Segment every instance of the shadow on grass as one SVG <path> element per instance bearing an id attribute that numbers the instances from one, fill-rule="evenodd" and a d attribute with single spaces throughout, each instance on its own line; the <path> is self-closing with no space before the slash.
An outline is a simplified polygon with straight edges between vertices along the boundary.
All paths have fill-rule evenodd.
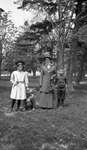
<path id="1" fill-rule="evenodd" d="M 9 87 L 1 87 L 0 85 L 0 93 L 3 93 L 7 91 L 7 92 L 11 90 L 11 88 Z"/>

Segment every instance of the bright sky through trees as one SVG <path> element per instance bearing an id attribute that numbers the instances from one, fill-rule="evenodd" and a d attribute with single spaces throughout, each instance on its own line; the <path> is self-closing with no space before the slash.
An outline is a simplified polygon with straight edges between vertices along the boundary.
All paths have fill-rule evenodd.
<path id="1" fill-rule="evenodd" d="M 32 14 L 28 12 L 27 12 L 17 9 L 17 4 L 16 6 L 13 2 L 15 1 L 13 0 L 0 0 L 0 8 L 4 9 L 6 12 L 9 11 L 11 11 L 11 15 L 10 15 L 12 20 L 15 24 L 17 26 L 23 25 L 24 23 L 24 21 L 28 20 L 26 19 L 31 20 L 32 16 Z"/>

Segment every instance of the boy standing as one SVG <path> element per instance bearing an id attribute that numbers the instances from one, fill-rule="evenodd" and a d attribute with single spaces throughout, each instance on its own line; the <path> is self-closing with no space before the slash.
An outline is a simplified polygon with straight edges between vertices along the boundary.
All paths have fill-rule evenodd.
<path id="1" fill-rule="evenodd" d="M 58 71 L 57 72 L 56 82 L 57 96 L 57 107 L 62 106 L 64 106 L 64 103 L 66 92 L 67 81 L 65 75 L 64 76 L 64 71 L 62 70 Z"/>

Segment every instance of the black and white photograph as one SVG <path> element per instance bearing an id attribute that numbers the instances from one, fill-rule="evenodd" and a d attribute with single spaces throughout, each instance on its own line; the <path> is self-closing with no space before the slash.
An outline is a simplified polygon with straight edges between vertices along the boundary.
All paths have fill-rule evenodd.
<path id="1" fill-rule="evenodd" d="M 0 0 L 0 150 L 87 150 L 87 0 Z"/>

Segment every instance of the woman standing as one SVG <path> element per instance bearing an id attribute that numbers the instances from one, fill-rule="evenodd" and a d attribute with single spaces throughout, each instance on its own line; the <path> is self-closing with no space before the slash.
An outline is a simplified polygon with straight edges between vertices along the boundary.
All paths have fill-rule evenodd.
<path id="1" fill-rule="evenodd" d="M 26 108 L 26 88 L 28 88 L 28 77 L 25 71 L 23 71 L 24 66 L 24 62 L 22 61 L 18 61 L 16 62 L 17 68 L 17 70 L 12 72 L 10 82 L 11 80 L 12 86 L 10 98 L 12 99 L 11 110 L 12 112 L 13 110 L 13 108 L 17 100 L 17 110 L 16 108 L 17 112 L 20 108 L 21 102 L 22 100 L 24 104 L 24 108 Z"/>
<path id="2" fill-rule="evenodd" d="M 49 54 L 47 52 L 44 57 L 45 61 L 44 60 L 44 65 L 42 65 L 41 70 L 40 85 L 41 89 L 40 87 L 40 92 L 39 107 L 42 108 L 53 108 L 53 104 L 55 100 L 54 97 L 54 92 L 51 85 L 51 77 L 55 69 L 55 67 L 52 63 L 51 65 L 51 58 Z"/>

